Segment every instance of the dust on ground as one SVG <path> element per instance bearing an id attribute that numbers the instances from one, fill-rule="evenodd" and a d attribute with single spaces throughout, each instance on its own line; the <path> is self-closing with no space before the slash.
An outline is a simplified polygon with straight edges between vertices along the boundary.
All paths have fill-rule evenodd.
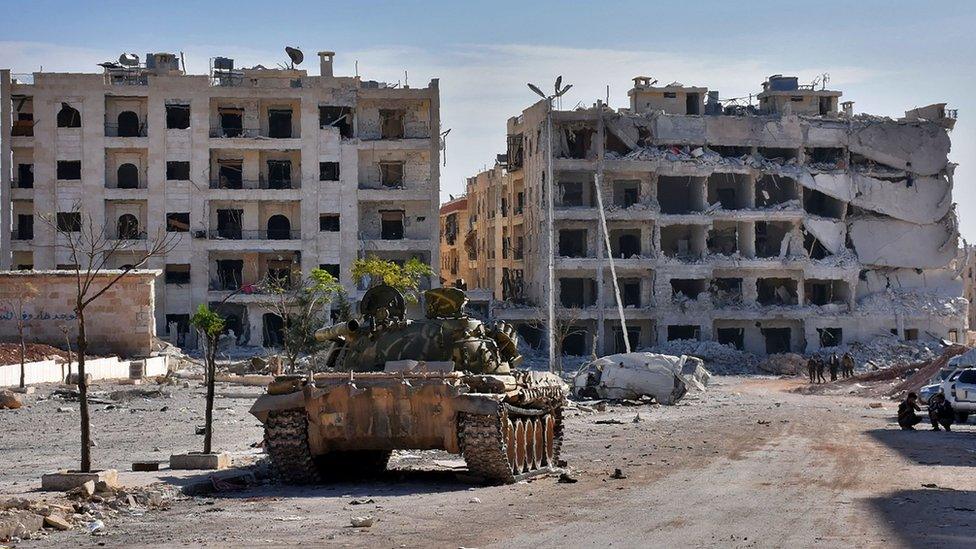
<path id="1" fill-rule="evenodd" d="M 525 545 L 594 546 L 762 546 L 891 547 L 921 545 L 972 546 L 976 538 L 970 525 L 976 518 L 974 427 L 960 425 L 953 433 L 903 432 L 893 423 L 894 403 L 870 409 L 871 400 L 852 396 L 802 395 L 788 392 L 803 380 L 718 377 L 708 392 L 674 406 L 608 406 L 605 412 L 568 411 L 564 454 L 576 483 L 562 483 L 552 476 L 508 486 L 475 486 L 459 477 L 456 458 L 440 452 L 398 452 L 390 471 L 375 479 L 303 488 L 263 484 L 174 501 L 167 508 L 137 516 L 120 516 L 108 521 L 101 536 L 75 529 L 20 543 L 19 547 L 80 546 L 139 547 L 206 544 L 211 546 L 298 545 L 480 547 Z M 202 441 L 194 432 L 202 417 L 203 386 L 192 384 L 159 397 L 135 398 L 117 405 L 95 407 L 95 465 L 125 468 L 133 460 L 196 449 Z M 39 472 L 74 465 L 77 413 L 56 411 L 73 405 L 50 398 L 2 415 L 8 437 L 0 491 L 36 497 Z M 244 459 L 255 457 L 262 430 L 245 411 L 260 389 L 218 386 L 216 446 Z M 184 486 L 208 478 L 204 473 L 178 474 L 167 471 L 121 474 L 123 483 L 162 481 Z M 372 516 L 372 527 L 352 528 L 352 517 Z M 120 387 L 108 385 L 99 388 L 105 397 Z M 612 478 L 615 468 L 626 478 Z"/>

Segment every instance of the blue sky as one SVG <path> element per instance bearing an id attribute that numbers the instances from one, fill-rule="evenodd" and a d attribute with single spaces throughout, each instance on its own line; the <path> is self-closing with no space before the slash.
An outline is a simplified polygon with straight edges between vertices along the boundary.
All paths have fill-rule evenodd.
<path id="1" fill-rule="evenodd" d="M 764 77 L 773 73 L 797 74 L 804 83 L 825 72 L 831 76 L 829 87 L 841 90 L 859 112 L 898 116 L 907 108 L 943 101 L 959 109 L 959 121 L 953 133 L 951 160 L 960 164 L 954 182 L 963 237 L 976 242 L 976 195 L 971 188 L 976 172 L 976 2 L 837 1 L 799 2 L 569 2 L 373 2 L 261 2 L 253 1 L 83 2 L 2 0 L 0 27 L 0 66 L 17 71 L 98 71 L 97 62 L 116 58 L 120 52 L 184 51 L 190 72 L 206 72 L 209 56 L 232 56 L 240 63 L 273 65 L 284 60 L 283 45 L 297 45 L 307 53 L 309 72 L 317 74 L 316 50 L 337 50 L 336 74 L 352 76 L 356 60 L 364 78 L 396 82 L 406 70 L 411 85 L 422 85 L 432 78 L 441 78 L 443 129 L 450 128 L 446 167 L 442 168 L 442 195 L 462 192 L 464 179 L 490 163 L 504 147 L 505 120 L 535 100 L 525 81 L 548 85 L 558 73 L 575 86 L 563 102 L 564 109 L 604 97 L 609 84 L 611 106 L 624 106 L 631 76 L 644 73 L 665 82 L 678 81 L 719 90 L 722 97 L 737 97 L 757 92 Z"/>

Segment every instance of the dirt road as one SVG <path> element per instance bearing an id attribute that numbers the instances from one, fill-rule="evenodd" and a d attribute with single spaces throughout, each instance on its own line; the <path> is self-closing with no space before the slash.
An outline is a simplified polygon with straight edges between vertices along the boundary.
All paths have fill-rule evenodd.
<path id="1" fill-rule="evenodd" d="M 22 547 L 203 545 L 213 546 L 318 545 L 401 547 L 569 546 L 573 547 L 724 546 L 736 547 L 805 546 L 839 547 L 970 546 L 976 545 L 976 437 L 973 426 L 960 426 L 955 433 L 903 432 L 891 423 L 895 403 L 886 402 L 883 409 L 869 408 L 869 399 L 801 395 L 784 392 L 796 382 L 742 378 L 720 378 L 705 396 L 673 407 L 613 407 L 602 413 L 570 413 L 564 454 L 579 482 L 564 485 L 549 477 L 503 487 L 474 487 L 456 479 L 451 470 L 433 465 L 429 454 L 403 453 L 395 461 L 397 469 L 378 480 L 310 488 L 263 486 L 210 498 L 193 498 L 175 503 L 170 509 L 113 521 L 103 537 L 75 531 L 23 543 Z M 227 449 L 243 451 L 261 435 L 253 421 L 239 421 L 247 402 L 237 399 L 224 431 L 237 430 L 221 439 Z M 350 517 L 370 514 L 377 520 L 371 528 L 350 528 Z M 619 467 L 627 478 L 609 477 Z M 596 424 L 607 419 L 620 419 L 620 424 Z M 11 486 L 0 477 L 0 491 Z"/>

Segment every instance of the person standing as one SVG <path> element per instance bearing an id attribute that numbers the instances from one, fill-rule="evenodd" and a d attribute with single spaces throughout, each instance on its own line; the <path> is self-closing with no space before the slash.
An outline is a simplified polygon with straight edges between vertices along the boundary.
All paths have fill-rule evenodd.
<path id="1" fill-rule="evenodd" d="M 914 426 L 921 422 L 922 418 L 915 412 L 921 410 L 917 402 L 917 394 L 913 392 L 909 392 L 905 400 L 899 405 L 897 419 L 898 423 L 902 430 L 915 430 Z"/>
<path id="2" fill-rule="evenodd" d="M 826 381 L 824 374 L 824 371 L 826 367 L 825 361 L 823 357 L 817 357 L 817 379 L 818 383 L 825 383 Z"/>
<path id="3" fill-rule="evenodd" d="M 832 382 L 837 380 L 837 377 L 839 365 L 839 359 L 836 353 L 832 353 L 829 359 L 829 365 L 830 379 Z"/>
<path id="4" fill-rule="evenodd" d="M 854 375 L 855 364 L 853 356 L 849 351 L 843 355 L 842 360 L 842 375 L 846 378 L 853 377 Z"/>
<path id="5" fill-rule="evenodd" d="M 817 360 L 815 357 L 810 357 L 807 362 L 807 367 L 808 371 L 809 381 L 812 384 L 816 382 Z"/>

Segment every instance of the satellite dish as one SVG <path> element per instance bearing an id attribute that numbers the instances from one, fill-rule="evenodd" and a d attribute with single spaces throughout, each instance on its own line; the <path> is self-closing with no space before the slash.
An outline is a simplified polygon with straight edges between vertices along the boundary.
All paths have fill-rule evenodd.
<path id="1" fill-rule="evenodd" d="M 286 47 L 285 50 L 287 54 L 290 58 L 294 66 L 302 63 L 304 59 L 304 56 L 300 49 L 292 47 Z"/>
<path id="2" fill-rule="evenodd" d="M 139 63 L 139 57 L 137 54 L 129 53 L 122 53 L 119 58 L 119 64 L 126 66 L 137 66 Z"/>

